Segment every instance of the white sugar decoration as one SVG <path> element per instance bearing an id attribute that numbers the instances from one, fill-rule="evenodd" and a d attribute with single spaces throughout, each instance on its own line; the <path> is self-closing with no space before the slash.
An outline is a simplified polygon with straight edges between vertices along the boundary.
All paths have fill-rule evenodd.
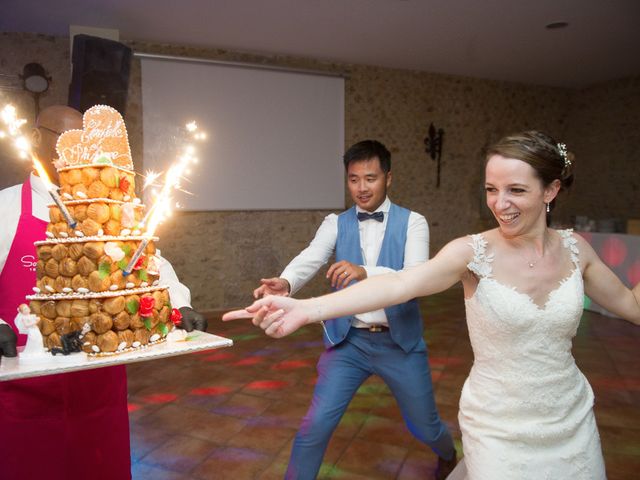
<path id="1" fill-rule="evenodd" d="M 40 288 L 36 287 L 33 287 L 33 291 L 36 293 L 40 293 L 41 289 L 40 291 Z"/>
<path id="2" fill-rule="evenodd" d="M 84 287 L 80 287 L 77 289 L 78 293 L 88 293 L 89 291 L 90 290 Z"/>
<path id="3" fill-rule="evenodd" d="M 135 287 L 135 284 L 132 282 L 127 282 L 125 286 L 127 289 L 131 289 Z"/>
<path id="4" fill-rule="evenodd" d="M 118 345 L 117 350 L 120 351 L 124 350 L 127 346 L 127 343 L 124 341 Z"/>
<path id="5" fill-rule="evenodd" d="M 45 289 L 49 292 L 53 293 L 56 291 L 49 285 L 45 285 Z"/>
<path id="6" fill-rule="evenodd" d="M 148 282 L 141 282 L 140 286 L 142 287 L 146 287 L 148 286 Z"/>
<path id="7" fill-rule="evenodd" d="M 79 192 L 76 192 L 77 197 L 84 199 L 86 199 L 88 198 L 86 194 L 82 191 L 77 191 Z"/>
<path id="8" fill-rule="evenodd" d="M 47 230 L 46 235 L 49 238 L 54 238 L 54 234 L 52 232 L 48 231 Z"/>
<path id="9" fill-rule="evenodd" d="M 70 199 L 69 200 L 73 199 L 72 195 L 68 194 L 70 193 L 65 192 L 62 196 L 66 199 Z"/>
<path id="10" fill-rule="evenodd" d="M 137 348 L 142 344 L 138 341 L 134 341 L 132 344 L 132 347 Z"/>
<path id="11" fill-rule="evenodd" d="M 61 290 L 65 293 L 69 293 L 73 292 L 73 289 L 68 287 L 65 287 Z"/>
<path id="12" fill-rule="evenodd" d="M 59 233 L 59 236 L 64 238 L 68 238 L 68 233 L 63 231 Z"/>
<path id="13" fill-rule="evenodd" d="M 125 236 L 129 235 L 131 232 L 131 230 L 126 228 L 121 230 L 120 235 Z"/>
<path id="14" fill-rule="evenodd" d="M 83 237 L 84 235 L 83 231 L 77 230 L 73 233 L 78 237 Z"/>
<path id="15" fill-rule="evenodd" d="M 103 236 L 104 234 L 104 233 L 103 229 L 99 229 L 97 235 L 99 236 Z"/>
<path id="16" fill-rule="evenodd" d="M 96 345 L 92 345 L 91 349 L 95 352 L 97 353 L 100 352 L 100 348 Z"/>
<path id="17" fill-rule="evenodd" d="M 160 335 L 157 333 L 154 334 L 149 338 L 150 342 L 154 342 L 160 339 Z"/>
<path id="18" fill-rule="evenodd" d="M 118 285 L 111 285 L 109 288 L 109 290 L 114 291 L 118 290 Z"/>

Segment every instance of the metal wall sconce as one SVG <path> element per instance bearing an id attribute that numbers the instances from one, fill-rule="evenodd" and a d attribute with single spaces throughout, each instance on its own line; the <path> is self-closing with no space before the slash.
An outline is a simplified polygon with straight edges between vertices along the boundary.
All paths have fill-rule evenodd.
<path id="1" fill-rule="evenodd" d="M 47 76 L 44 67 L 38 63 L 29 63 L 24 66 L 22 75 L 19 76 L 22 80 L 24 89 L 32 94 L 34 98 L 35 108 L 35 116 L 37 117 L 39 110 L 39 96 L 48 90 L 51 81 L 51 77 Z"/>
<path id="2" fill-rule="evenodd" d="M 431 122 L 428 132 L 428 136 L 424 138 L 425 149 L 426 153 L 430 155 L 431 159 L 437 162 L 437 168 L 436 187 L 438 188 L 440 185 L 441 159 L 442 148 L 443 144 L 444 131 L 441 127 L 437 130 Z"/>

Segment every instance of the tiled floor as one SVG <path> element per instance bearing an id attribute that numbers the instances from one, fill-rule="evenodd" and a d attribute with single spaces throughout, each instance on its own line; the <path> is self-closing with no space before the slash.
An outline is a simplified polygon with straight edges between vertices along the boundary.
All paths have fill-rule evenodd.
<path id="1" fill-rule="evenodd" d="M 310 400 L 315 377 L 315 363 L 322 349 L 320 327 L 308 327 L 286 339 L 275 340 L 265 336 L 248 322 L 222 323 L 212 314 L 208 331 L 235 340 L 231 348 L 129 365 L 129 401 L 132 443 L 132 471 L 134 480 L 241 479 L 282 479 L 293 437 Z M 596 410 L 609 480 L 638 478 L 640 465 L 640 329 L 626 322 L 586 312 L 573 347 L 578 364 L 590 381 L 596 395 Z M 430 479 L 435 466 L 435 455 L 411 436 L 404 426 L 394 401 L 384 384 L 374 377 L 362 386 L 334 435 L 326 455 L 319 479 Z M 473 360 L 465 324 L 461 290 L 453 290 L 423 301 L 426 332 L 437 402 L 441 415 L 450 427 L 460 451 L 460 434 L 456 419 L 460 390 Z"/>

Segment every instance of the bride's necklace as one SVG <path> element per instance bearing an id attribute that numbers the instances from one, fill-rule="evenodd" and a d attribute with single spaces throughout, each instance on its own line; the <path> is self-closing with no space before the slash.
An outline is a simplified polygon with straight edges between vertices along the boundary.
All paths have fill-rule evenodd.
<path id="1" fill-rule="evenodd" d="M 529 268 L 534 268 L 537 263 L 544 258 L 545 254 L 543 253 L 540 257 L 534 260 L 529 260 L 528 258 L 521 254 L 521 255 L 525 261 L 526 261 Z"/>

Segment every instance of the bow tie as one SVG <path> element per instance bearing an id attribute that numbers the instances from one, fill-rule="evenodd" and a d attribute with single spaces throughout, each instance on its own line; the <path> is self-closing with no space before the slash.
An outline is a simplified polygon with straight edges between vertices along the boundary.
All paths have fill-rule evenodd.
<path id="1" fill-rule="evenodd" d="M 378 212 L 371 213 L 363 212 L 359 212 L 357 213 L 357 217 L 359 221 L 363 221 L 371 219 L 375 220 L 379 222 L 383 222 L 384 217 L 384 213 L 382 211 L 378 211 Z"/>

